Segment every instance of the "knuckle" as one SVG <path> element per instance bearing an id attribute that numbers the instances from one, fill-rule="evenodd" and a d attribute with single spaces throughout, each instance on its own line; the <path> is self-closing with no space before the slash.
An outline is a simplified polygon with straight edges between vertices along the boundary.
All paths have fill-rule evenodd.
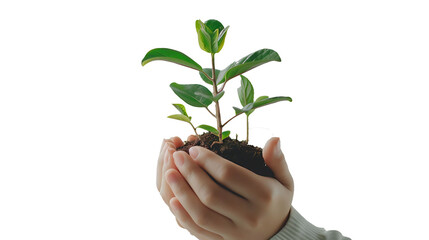
<path id="1" fill-rule="evenodd" d="M 248 221 L 249 226 L 251 229 L 255 229 L 259 228 L 259 220 L 257 219 L 250 219 L 249 223 Z"/>
<path id="2" fill-rule="evenodd" d="M 208 215 L 209 214 L 205 211 L 201 211 L 197 213 L 194 218 L 194 222 L 199 226 L 203 228 L 207 227 L 208 226 L 210 221 Z"/>
<path id="3" fill-rule="evenodd" d="M 198 173 L 196 173 L 196 168 L 192 165 L 181 169 L 182 171 L 182 175 L 186 178 L 189 183 L 196 183 L 200 181 L 200 179 Z"/>
<path id="4" fill-rule="evenodd" d="M 208 187 L 206 187 L 201 196 L 201 200 L 204 205 L 208 206 L 212 206 L 216 204 L 219 200 L 219 195 L 217 191 L 212 188 Z"/>
<path id="5" fill-rule="evenodd" d="M 201 147 L 197 147 L 198 149 L 198 156 L 195 160 L 202 163 L 206 162 L 207 160 L 211 160 L 215 158 L 217 155 L 213 152 L 205 148 Z"/>
<path id="6" fill-rule="evenodd" d="M 246 221 L 249 227 L 253 229 L 254 229 L 258 228 L 260 224 L 260 220 L 257 215 L 253 214 L 252 215 L 248 215 L 246 218 Z"/>
<path id="7" fill-rule="evenodd" d="M 205 235 L 204 229 L 203 229 L 200 227 L 192 227 L 194 228 L 189 228 L 188 230 L 191 234 L 192 235 L 199 239 L 203 239 L 205 238 L 201 237 Z"/>
<path id="8" fill-rule="evenodd" d="M 273 194 L 269 191 L 263 191 L 261 195 L 259 196 L 259 200 L 262 204 L 266 205 L 264 204 L 270 204 L 273 200 Z"/>
<path id="9" fill-rule="evenodd" d="M 220 167 L 218 171 L 218 180 L 226 182 L 231 180 L 233 176 L 233 170 L 231 166 L 225 164 Z"/>

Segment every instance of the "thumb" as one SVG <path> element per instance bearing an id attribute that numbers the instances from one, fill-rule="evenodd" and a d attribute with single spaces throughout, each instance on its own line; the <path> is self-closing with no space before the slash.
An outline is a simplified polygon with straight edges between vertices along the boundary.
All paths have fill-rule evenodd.
<path id="1" fill-rule="evenodd" d="M 290 190 L 293 191 L 294 186 L 293 179 L 290 173 L 283 153 L 281 150 L 281 146 L 280 139 L 275 137 L 268 140 L 263 150 L 263 157 L 265 161 L 268 166 L 273 172 L 277 180 L 283 185 Z"/>

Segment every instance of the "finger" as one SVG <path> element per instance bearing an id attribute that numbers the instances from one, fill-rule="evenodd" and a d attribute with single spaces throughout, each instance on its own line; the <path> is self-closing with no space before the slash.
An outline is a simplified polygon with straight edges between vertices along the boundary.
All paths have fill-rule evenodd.
<path id="1" fill-rule="evenodd" d="M 249 200 L 270 194 L 265 185 L 265 178 L 254 173 L 249 170 L 242 167 L 223 158 L 211 151 L 202 147 L 192 147 L 189 151 L 192 158 L 215 179 L 227 188 Z"/>
<path id="2" fill-rule="evenodd" d="M 289 190 L 293 192 L 294 186 L 293 178 L 290 173 L 283 153 L 281 150 L 281 144 L 279 138 L 271 138 L 266 144 L 263 150 L 263 157 L 266 163 L 274 173 L 276 179 Z"/>
<path id="3" fill-rule="evenodd" d="M 183 141 L 178 137 L 177 136 L 175 137 L 170 138 L 170 141 L 174 144 L 176 149 L 184 145 Z"/>
<path id="4" fill-rule="evenodd" d="M 184 228 L 180 222 L 179 222 L 177 218 L 176 217 L 176 221 L 179 227 Z M 171 207 L 171 203 L 170 201 L 170 205 Z"/>
<path id="5" fill-rule="evenodd" d="M 168 205 L 170 200 L 174 195 L 170 187 L 166 181 L 165 176 L 166 171 L 170 169 L 177 169 L 174 163 L 172 155 L 176 151 L 174 146 L 172 142 L 167 142 L 166 145 L 166 150 L 164 156 L 164 162 L 162 172 L 162 178 L 160 194 L 166 204 Z"/>
<path id="6" fill-rule="evenodd" d="M 189 137 L 188 135 L 187 141 L 192 142 L 197 140 L 199 138 L 195 135 L 190 135 Z"/>
<path id="7" fill-rule="evenodd" d="M 166 176 L 167 181 L 173 191 L 174 194 L 180 202 L 186 211 L 191 217 L 194 222 L 200 227 L 208 231 L 215 233 L 222 233 L 226 231 L 231 228 L 232 224 L 231 220 L 217 213 L 203 205 L 182 176 L 177 170 L 171 169 L 167 171 Z"/>
<path id="8" fill-rule="evenodd" d="M 160 191 L 161 187 L 162 175 L 162 171 L 164 160 L 165 151 L 164 147 L 165 147 L 166 140 L 164 139 L 162 142 L 162 143 L 158 159 L 157 168 L 157 175 L 156 182 L 158 190 Z"/>
<path id="9" fill-rule="evenodd" d="M 250 205 L 247 200 L 227 190 L 216 183 L 204 170 L 199 167 L 197 163 L 192 160 L 189 155 L 182 151 L 178 151 L 173 154 L 174 162 L 181 174 L 185 179 L 199 199 L 204 205 L 218 213 L 233 220 L 233 222 L 241 222 L 249 211 Z"/>
<path id="10" fill-rule="evenodd" d="M 162 143 L 159 155 L 157 167 L 157 177 L 156 182 L 158 190 L 160 191 L 161 187 L 162 179 L 162 170 L 164 165 L 166 150 L 169 148 L 167 147 L 171 147 L 171 144 L 166 144 L 169 143 L 173 143 L 175 147 L 176 148 L 177 148 L 183 145 L 183 143 L 181 139 L 177 137 L 175 137 L 168 139 L 164 139 Z"/>
<path id="11" fill-rule="evenodd" d="M 180 203 L 178 199 L 174 196 L 170 201 L 170 206 L 172 211 L 175 216 L 178 223 L 180 227 L 187 229 L 191 234 L 195 236 L 199 239 L 219 239 L 219 240 L 223 239 L 222 237 L 217 234 L 208 231 L 198 226 L 193 220 Z"/>

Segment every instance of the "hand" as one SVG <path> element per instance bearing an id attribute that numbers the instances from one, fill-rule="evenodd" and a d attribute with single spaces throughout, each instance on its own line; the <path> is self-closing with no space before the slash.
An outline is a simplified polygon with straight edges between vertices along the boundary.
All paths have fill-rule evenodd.
<path id="1" fill-rule="evenodd" d="M 173 154 L 176 150 L 178 148 L 184 145 L 183 141 L 178 137 L 171 137 L 173 138 L 163 140 L 158 160 L 157 169 L 156 184 L 161 196 L 166 204 L 169 205 L 170 200 L 174 195 L 171 190 L 169 185 L 166 183 L 165 176 L 165 172 L 169 169 L 177 169 L 174 163 L 173 158 Z M 190 135 L 187 140 L 192 141 L 196 139 L 197 137 L 193 135 Z"/>
<path id="2" fill-rule="evenodd" d="M 174 137 L 172 138 L 163 140 L 158 160 L 157 169 L 156 184 L 159 192 L 165 203 L 169 204 L 170 199 L 174 196 L 169 186 L 166 182 L 164 177 L 165 171 L 171 168 L 177 169 L 174 164 L 172 155 L 176 150 L 179 147 L 183 146 L 183 141 L 178 137 Z"/>
<path id="3" fill-rule="evenodd" d="M 174 195 L 170 195 L 170 207 L 180 226 L 185 228 L 199 239 L 252 240 L 268 239 L 277 233 L 285 224 L 290 211 L 293 194 L 293 180 L 290 174 L 283 155 L 278 138 L 272 138 L 267 143 L 263 151 L 263 155 L 267 165 L 273 170 L 276 179 L 260 176 L 225 159 L 208 150 L 201 147 L 192 147 L 189 155 L 181 151 L 174 152 L 173 157 L 176 168 L 168 169 L 165 173 L 165 177 Z M 209 177 L 211 176 L 224 186 L 223 188 Z"/>

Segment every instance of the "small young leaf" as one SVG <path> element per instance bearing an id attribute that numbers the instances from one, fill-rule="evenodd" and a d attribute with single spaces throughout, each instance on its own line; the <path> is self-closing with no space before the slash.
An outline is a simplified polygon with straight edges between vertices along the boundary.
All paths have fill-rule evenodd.
<path id="1" fill-rule="evenodd" d="M 248 116 L 253 113 L 255 109 L 253 109 L 247 112 L 244 113 Z"/>
<path id="2" fill-rule="evenodd" d="M 220 134 L 219 133 L 219 131 L 215 128 L 211 126 L 203 124 L 204 125 L 200 125 L 196 128 L 200 128 L 208 131 L 216 135 Z"/>
<path id="3" fill-rule="evenodd" d="M 241 86 L 237 89 L 238 93 L 239 99 L 243 107 L 250 103 L 252 103 L 254 99 L 254 91 L 253 87 L 251 83 L 245 76 L 241 75 Z"/>
<path id="4" fill-rule="evenodd" d="M 211 46 L 212 44 L 211 50 L 212 48 L 212 53 L 217 53 L 218 51 L 218 39 L 217 41 L 219 34 L 219 29 L 216 29 L 211 35 Z"/>
<path id="5" fill-rule="evenodd" d="M 200 20 L 196 20 L 196 27 L 200 48 L 205 51 L 213 54 L 218 53 L 223 47 L 228 27 L 225 31 L 223 24 L 216 20 L 212 19 L 204 23 Z"/>
<path id="6" fill-rule="evenodd" d="M 213 82 L 209 79 L 206 77 L 206 75 L 201 72 L 199 72 L 200 76 L 204 82 L 209 83 L 207 84 L 213 85 Z M 201 70 L 209 76 L 212 77 L 212 69 L 210 68 L 203 68 L 205 69 Z M 219 73 L 221 71 L 216 69 L 215 72 L 216 77 Z M 217 84 L 219 84 L 223 83 L 221 82 L 219 83 Z"/>
<path id="7" fill-rule="evenodd" d="M 143 66 L 152 61 L 159 60 L 167 61 L 171 62 L 191 68 L 200 71 L 202 71 L 202 67 L 188 56 L 178 51 L 172 49 L 164 48 L 157 48 L 149 51 L 143 59 L 141 64 Z"/>
<path id="8" fill-rule="evenodd" d="M 233 107 L 233 108 L 235 111 L 236 115 L 241 114 L 239 113 L 247 112 L 251 110 L 252 110 L 253 104 L 254 103 L 250 103 L 248 104 L 241 109 L 236 107 Z"/>
<path id="9" fill-rule="evenodd" d="M 260 96 L 262 97 L 258 97 L 255 101 L 256 102 L 260 101 L 264 99 L 268 98 L 268 96 Z M 249 116 L 256 110 L 254 109 L 252 109 L 246 112 L 244 113 L 248 116 Z"/>
<path id="10" fill-rule="evenodd" d="M 199 44 L 201 49 L 209 53 L 212 53 L 211 36 L 212 32 L 201 20 L 197 20 L 196 23 L 196 29 L 198 37 Z"/>
<path id="11" fill-rule="evenodd" d="M 281 101 L 288 101 L 292 102 L 292 99 L 289 97 L 280 97 L 266 98 L 266 96 L 261 96 L 263 97 L 258 98 L 255 102 L 247 104 L 246 106 L 241 109 L 236 107 L 233 107 L 236 113 L 236 115 L 243 113 L 253 112 L 254 109 L 271 104 Z"/>
<path id="12" fill-rule="evenodd" d="M 234 110 L 236 115 L 240 114 L 244 112 L 242 109 L 235 107 L 233 107 Z"/>
<path id="13" fill-rule="evenodd" d="M 220 52 L 222 49 L 224 45 L 225 40 L 229 26 L 228 26 L 222 30 L 219 34 L 218 41 L 218 49 L 216 53 Z"/>
<path id="14" fill-rule="evenodd" d="M 230 135 L 230 131 L 224 131 L 222 134 L 222 140 L 223 140 L 229 136 Z"/>
<path id="15" fill-rule="evenodd" d="M 204 24 L 212 31 L 210 32 L 213 32 L 218 29 L 219 32 L 221 32 L 224 28 L 223 24 L 217 20 L 213 19 L 209 19 L 211 20 L 207 20 Z"/>
<path id="16" fill-rule="evenodd" d="M 204 23 L 209 30 L 213 33 L 211 33 L 212 53 L 218 53 L 223 47 L 227 31 L 229 27 L 225 29 L 221 22 L 220 22 L 216 20 L 212 19 L 210 20 L 209 20 Z"/>
<path id="17" fill-rule="evenodd" d="M 183 85 L 175 83 L 170 84 L 170 86 L 177 96 L 178 96 L 184 101 L 188 104 L 195 107 L 208 107 L 213 101 L 213 97 L 211 92 L 205 87 L 201 85 L 195 84 Z"/>
<path id="18" fill-rule="evenodd" d="M 181 104 L 173 104 L 174 107 L 182 114 L 188 117 L 189 117 L 187 114 L 185 106 Z"/>
<path id="19" fill-rule="evenodd" d="M 168 118 L 175 119 L 177 120 L 186 122 L 191 123 L 191 119 L 189 117 L 182 114 L 176 114 L 168 116 Z"/>
<path id="20" fill-rule="evenodd" d="M 271 61 L 276 61 L 280 62 L 281 61 L 280 57 L 276 51 L 269 49 L 261 49 L 244 57 L 241 59 L 231 64 L 221 71 L 217 78 L 217 83 L 224 79 L 226 81 L 227 81 L 254 68 Z"/>
<path id="21" fill-rule="evenodd" d="M 223 91 L 217 94 L 217 95 L 213 97 L 213 101 L 219 101 L 222 97 L 224 95 L 225 91 Z"/>
<path id="22" fill-rule="evenodd" d="M 256 102 L 258 102 L 268 98 L 268 96 L 262 96 L 258 97 L 255 101 Z M 248 116 L 254 112 L 256 110 L 254 109 L 251 110 L 246 112 L 245 114 Z"/>

